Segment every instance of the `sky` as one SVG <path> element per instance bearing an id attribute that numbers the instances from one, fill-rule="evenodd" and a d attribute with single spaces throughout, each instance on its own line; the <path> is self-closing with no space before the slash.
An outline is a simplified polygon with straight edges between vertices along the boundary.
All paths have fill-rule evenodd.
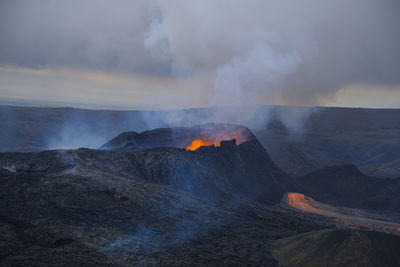
<path id="1" fill-rule="evenodd" d="M 0 100 L 41 102 L 47 105 L 75 105 L 86 107 L 101 107 L 147 109 L 170 109 L 215 106 L 254 106 L 267 104 L 286 105 L 400 108 L 400 1 L 396 0 L 283 0 L 199 0 L 195 1 L 175 0 L 162 1 L 152 0 L 0 0 Z"/>

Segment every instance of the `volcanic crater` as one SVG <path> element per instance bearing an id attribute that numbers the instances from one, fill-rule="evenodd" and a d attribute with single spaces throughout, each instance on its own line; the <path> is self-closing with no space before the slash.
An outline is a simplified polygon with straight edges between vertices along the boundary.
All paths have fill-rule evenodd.
<path id="1" fill-rule="evenodd" d="M 260 265 L 277 266 L 282 257 L 279 251 L 271 252 L 271 247 L 276 240 L 326 228 L 355 229 L 360 228 L 332 222 L 325 214 L 317 214 L 296 211 L 285 204 L 285 191 L 325 195 L 324 187 L 306 187 L 307 183 L 301 183 L 302 179 L 311 179 L 312 175 L 301 177 L 291 177 L 277 167 L 255 136 L 246 127 L 228 124 L 207 124 L 190 127 L 164 128 L 141 132 L 124 132 L 97 149 L 58 150 L 24 153 L 0 153 L 1 190 L 0 231 L 3 237 L 0 243 L 1 261 L 3 265 L 46 265 L 57 261 L 61 264 L 95 266 L 128 266 L 134 264 L 157 265 Z M 373 178 L 365 178 L 366 183 L 377 184 Z M 202 144 L 194 149 L 193 144 L 197 140 L 202 140 Z M 393 243 L 399 242 L 400 237 L 395 236 Z M 391 255 L 394 263 L 399 256 Z"/>

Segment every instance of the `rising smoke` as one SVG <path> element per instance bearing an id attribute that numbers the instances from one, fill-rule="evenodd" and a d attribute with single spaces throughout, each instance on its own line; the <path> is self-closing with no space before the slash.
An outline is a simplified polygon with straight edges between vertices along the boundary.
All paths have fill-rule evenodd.
<path id="1" fill-rule="evenodd" d="M 199 99 L 192 90 L 198 90 L 210 100 L 200 105 L 218 105 L 244 103 L 248 105 L 257 104 L 281 104 L 314 105 L 319 103 L 320 96 L 333 94 L 344 85 L 357 83 L 387 85 L 398 85 L 400 81 L 400 55 L 399 2 L 395 0 L 376 1 L 372 0 L 340 0 L 336 1 L 320 0 L 294 1 L 254 0 L 246 1 L 210 0 L 191 2 L 178 0 L 164 1 L 134 1 L 120 0 L 111 2 L 102 0 L 72 1 L 33 1 L 5 0 L 0 2 L 0 65 L 9 65 L 33 68 L 52 68 L 59 67 L 80 70 L 84 69 L 158 77 L 162 76 L 173 77 L 177 80 L 196 81 L 202 84 L 201 88 L 188 86 L 187 90 L 195 97 L 189 100 L 191 106 L 199 106 Z M 151 105 L 149 99 L 135 99 L 136 104 Z M 125 85 L 125 90 L 141 90 L 129 88 Z M 112 86 L 104 90 L 113 91 Z"/>
<path id="2" fill-rule="evenodd" d="M 205 121 L 228 122 L 243 122 L 251 127 L 259 122 L 262 128 L 270 118 L 269 114 L 259 115 L 261 104 L 317 105 L 334 94 L 344 86 L 355 84 L 390 86 L 396 91 L 400 82 L 400 31 L 399 0 L 346 0 L 330 1 L 326 0 L 289 1 L 259 0 L 241 1 L 237 0 L 169 1 L 120 0 L 111 2 L 103 0 L 69 1 L 34 0 L 30 1 L 5 0 L 0 2 L 0 66 L 13 66 L 17 68 L 70 70 L 84 75 L 79 84 L 72 75 L 52 76 L 50 83 L 28 93 L 26 88 L 35 84 L 40 87 L 47 72 L 30 73 L 29 79 L 40 79 L 37 83 L 25 82 L 27 76 L 19 76 L 8 86 L 12 75 L 6 74 L 1 92 L 10 94 L 22 87 L 23 96 L 44 98 L 49 94 L 57 94 L 57 88 L 62 87 L 62 98 L 68 98 L 71 87 L 87 99 L 91 97 L 97 101 L 131 101 L 134 105 L 155 108 L 170 108 L 212 106 L 234 106 L 227 109 L 214 108 Z M 143 113 L 150 127 L 197 122 L 197 118 L 188 117 L 185 112 L 168 112 L 162 115 L 158 113 Z M 295 116 L 284 114 L 279 116 L 289 128 L 300 129 L 310 111 L 296 110 Z M 123 83 L 109 77 L 114 74 L 139 76 L 147 79 L 127 79 Z M 99 71 L 109 73 L 101 79 L 92 76 L 87 80 L 87 71 Z M 61 135 L 62 143 L 74 143 Z M 169 86 L 162 85 L 168 80 Z M 152 86 L 158 87 L 153 92 Z"/>
<path id="3" fill-rule="evenodd" d="M 309 0 L 304 2 L 292 1 L 203 1 L 194 3 L 176 0 L 165 2 L 155 2 L 155 6 L 160 9 L 160 18 L 154 19 L 146 40 L 146 48 L 163 55 L 189 69 L 192 74 L 208 76 L 213 82 L 214 88 L 209 92 L 212 104 L 270 103 L 281 104 L 314 105 L 318 103 L 318 95 L 331 93 L 348 83 L 400 83 L 399 55 L 396 51 L 400 43 L 399 30 L 394 21 L 400 22 L 395 10 L 399 11 L 399 4 L 395 1 L 385 1 L 381 2 L 356 0 L 348 1 L 321 1 Z"/>

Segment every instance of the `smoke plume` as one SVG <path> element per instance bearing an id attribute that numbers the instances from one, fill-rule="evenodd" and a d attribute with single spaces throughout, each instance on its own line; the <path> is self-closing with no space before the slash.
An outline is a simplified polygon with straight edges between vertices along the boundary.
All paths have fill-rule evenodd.
<path id="1" fill-rule="evenodd" d="M 123 0 L 112 1 L 96 0 L 79 1 L 75 0 L 65 1 L 35 0 L 29 1 L 5 0 L 0 2 L 0 65 L 40 69 L 72 69 L 76 71 L 95 70 L 113 74 L 141 75 L 151 79 L 163 77 L 185 83 L 186 92 L 176 91 L 171 87 L 165 87 L 165 95 L 171 96 L 163 102 L 174 102 L 175 108 L 235 104 L 243 102 L 247 105 L 261 104 L 284 104 L 307 105 L 323 104 L 327 97 L 332 96 L 340 89 L 353 84 L 376 86 L 376 90 L 384 86 L 398 90 L 400 82 L 400 37 L 399 18 L 400 5 L 397 0 L 340 0 L 336 1 L 320 0 L 295 1 L 253 0 L 248 1 L 208 0 L 193 2 L 178 0 L 165 1 Z M 152 100 L 157 97 L 163 87 L 161 82 L 152 84 L 148 79 L 147 83 L 157 87 L 155 92 L 142 84 L 108 83 L 96 92 L 96 98 L 117 99 L 126 104 L 126 92 L 134 91 L 132 105 L 154 107 Z M 1 90 L 11 94 L 10 88 L 32 87 L 28 97 L 35 96 L 39 89 L 30 83 L 20 83 L 28 77 L 21 77 L 12 81 L 6 80 Z M 83 93 L 93 92 L 99 84 L 79 83 L 71 79 L 63 86 L 80 87 Z M 48 86 L 49 95 L 60 82 L 52 80 L 52 86 Z M 161 107 L 168 107 L 170 103 L 163 103 L 162 98 L 155 102 Z M 43 73 L 36 78 L 43 79 Z M 146 94 L 154 96 L 139 97 Z"/>

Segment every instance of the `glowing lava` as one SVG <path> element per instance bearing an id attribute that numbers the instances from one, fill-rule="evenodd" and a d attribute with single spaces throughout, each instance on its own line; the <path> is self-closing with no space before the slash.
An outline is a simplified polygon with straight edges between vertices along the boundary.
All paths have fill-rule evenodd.
<path id="1" fill-rule="evenodd" d="M 221 139 L 217 139 L 213 140 L 211 138 L 207 137 L 204 138 L 200 139 L 199 138 L 192 141 L 192 142 L 186 149 L 188 152 L 189 150 L 192 151 L 197 150 L 199 147 L 204 146 L 208 146 L 213 145 L 219 148 Z"/>
<path id="2" fill-rule="evenodd" d="M 400 232 L 400 224 L 395 222 L 390 221 L 377 214 L 369 213 L 358 209 L 342 207 L 337 207 L 319 202 L 303 194 L 295 193 L 288 193 L 287 196 L 288 204 L 294 208 L 309 213 L 316 214 L 332 218 L 335 222 L 352 227 L 381 231 L 388 232 Z"/>
<path id="3" fill-rule="evenodd" d="M 194 151 L 195 150 L 202 146 L 207 146 L 207 145 L 203 140 L 199 139 L 194 139 L 196 140 L 193 140 L 191 144 L 188 146 L 186 150 Z"/>
<path id="4" fill-rule="evenodd" d="M 192 141 L 190 145 L 186 147 L 187 152 L 188 151 L 193 151 L 203 146 L 209 146 L 214 145 L 215 147 L 219 147 L 221 141 L 227 141 L 235 139 L 236 145 L 240 145 L 244 142 L 248 141 L 248 137 L 245 132 L 241 131 L 235 131 L 233 132 L 218 132 L 206 134 L 205 135 L 203 134 Z"/>

